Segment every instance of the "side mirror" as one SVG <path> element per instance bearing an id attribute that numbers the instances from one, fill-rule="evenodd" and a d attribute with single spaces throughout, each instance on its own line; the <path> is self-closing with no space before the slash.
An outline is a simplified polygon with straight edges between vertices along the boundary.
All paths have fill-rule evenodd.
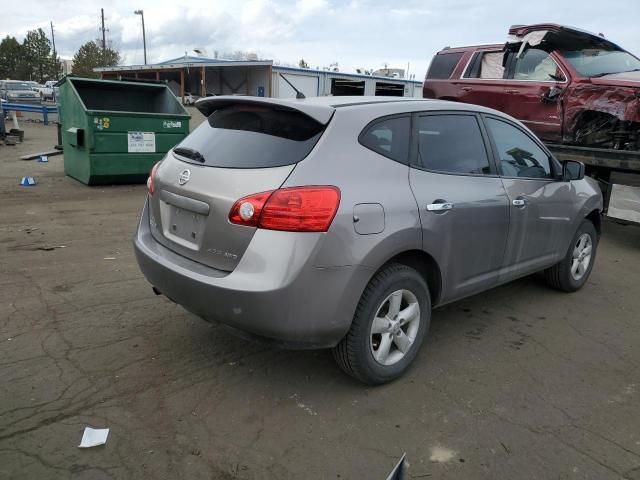
<path id="1" fill-rule="evenodd" d="M 585 177 L 585 165 L 581 162 L 570 160 L 566 160 L 568 161 L 563 162 L 563 181 L 581 180 Z"/>

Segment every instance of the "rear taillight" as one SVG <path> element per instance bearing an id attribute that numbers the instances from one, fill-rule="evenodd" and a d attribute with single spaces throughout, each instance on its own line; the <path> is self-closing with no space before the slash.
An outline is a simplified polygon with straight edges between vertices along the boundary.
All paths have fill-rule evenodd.
<path id="1" fill-rule="evenodd" d="M 266 202 L 274 191 L 268 191 L 249 196 L 242 198 L 235 203 L 232 208 L 229 215 L 229 219 L 232 223 L 247 226 L 258 226 L 258 222 L 262 211 Z"/>
<path id="2" fill-rule="evenodd" d="M 236 224 L 273 230 L 307 232 L 324 232 L 328 230 L 334 218 L 340 202 L 340 190 L 333 186 L 306 186 L 300 187 L 285 188 L 270 192 L 264 192 L 242 198 L 235 203 L 230 212 L 229 219 L 232 223 Z"/>
<path id="3" fill-rule="evenodd" d="M 155 178 L 157 171 L 158 168 L 161 162 L 160 160 L 159 162 L 155 163 L 150 172 L 149 176 L 147 180 L 147 186 L 149 194 L 153 195 L 155 190 Z"/>

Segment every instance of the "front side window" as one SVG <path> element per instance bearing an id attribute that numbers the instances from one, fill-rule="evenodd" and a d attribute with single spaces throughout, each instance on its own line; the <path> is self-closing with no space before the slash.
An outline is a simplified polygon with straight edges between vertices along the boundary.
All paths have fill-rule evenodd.
<path id="1" fill-rule="evenodd" d="M 376 122 L 365 130 L 361 135 L 359 140 L 362 145 L 380 154 L 402 163 L 407 164 L 408 160 L 410 129 L 410 119 L 408 116 L 383 119 Z"/>
<path id="2" fill-rule="evenodd" d="M 550 81 L 560 79 L 562 74 L 557 65 L 548 52 L 537 48 L 527 48 L 516 61 L 515 69 L 513 78 L 517 80 L 542 81 Z"/>
<path id="3" fill-rule="evenodd" d="M 491 173 L 489 161 L 477 119 L 472 115 L 428 115 L 419 118 L 418 129 L 418 150 L 421 167 L 432 171 L 457 174 L 472 174 L 479 175 Z"/>
<path id="4" fill-rule="evenodd" d="M 499 167 L 502 175 L 509 177 L 536 178 L 553 178 L 553 173 L 548 155 L 524 132 L 508 123 L 492 118 L 486 118 L 486 125 L 494 141 L 499 159 Z"/>

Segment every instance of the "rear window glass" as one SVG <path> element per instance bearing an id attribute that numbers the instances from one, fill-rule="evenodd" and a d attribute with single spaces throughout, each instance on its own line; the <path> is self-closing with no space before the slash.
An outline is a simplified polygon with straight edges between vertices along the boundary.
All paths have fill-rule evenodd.
<path id="1" fill-rule="evenodd" d="M 407 164 L 410 138 L 410 119 L 407 115 L 403 117 L 395 117 L 383 119 L 376 122 L 364 131 L 360 136 L 359 140 L 361 144 L 367 148 L 396 161 Z"/>
<path id="2" fill-rule="evenodd" d="M 420 117 L 418 125 L 418 139 L 419 155 L 422 167 L 429 170 L 446 173 L 483 175 L 491 173 L 489 162 L 481 132 L 475 116 L 467 115 L 433 115 Z"/>
<path id="3" fill-rule="evenodd" d="M 448 79 L 450 77 L 463 54 L 461 51 L 460 53 L 440 54 L 434 57 L 430 66 L 427 76 L 428 79 Z"/>
<path id="4" fill-rule="evenodd" d="M 304 159 L 311 151 L 324 131 L 324 125 L 298 111 L 272 107 L 235 105 L 216 110 L 182 142 L 176 148 L 177 152 L 187 152 L 187 156 L 178 155 L 185 162 L 215 167 L 236 168 L 267 168 L 294 164 Z"/>
<path id="5" fill-rule="evenodd" d="M 505 52 L 501 51 L 497 52 L 476 52 L 473 57 L 466 71 L 463 76 L 467 78 L 496 79 L 503 79 L 505 70 L 503 64 Z"/>

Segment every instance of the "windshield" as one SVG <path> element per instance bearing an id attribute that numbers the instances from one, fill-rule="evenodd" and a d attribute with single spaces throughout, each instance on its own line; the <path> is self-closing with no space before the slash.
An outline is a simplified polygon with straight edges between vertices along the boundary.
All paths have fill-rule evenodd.
<path id="1" fill-rule="evenodd" d="M 640 61 L 628 52 L 621 50 L 617 50 L 600 47 L 594 48 L 586 48 L 578 50 L 567 50 L 561 51 L 562 54 L 579 74 L 588 77 L 600 76 L 617 73 L 632 71 L 640 69 Z"/>
<path id="2" fill-rule="evenodd" d="M 6 86 L 7 90 L 31 90 L 31 88 L 29 84 L 25 83 L 7 83 Z"/>

